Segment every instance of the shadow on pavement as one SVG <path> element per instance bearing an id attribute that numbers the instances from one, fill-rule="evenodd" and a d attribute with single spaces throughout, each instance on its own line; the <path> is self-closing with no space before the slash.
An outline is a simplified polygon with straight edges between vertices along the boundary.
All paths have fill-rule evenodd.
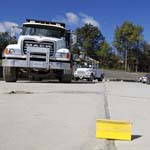
<path id="1" fill-rule="evenodd" d="M 131 139 L 132 141 L 142 137 L 142 135 L 132 135 Z"/>
<path id="2" fill-rule="evenodd" d="M 40 81 L 31 81 L 25 80 L 21 81 L 21 80 L 18 82 L 16 83 L 45 83 L 50 84 L 48 83 L 62 84 L 95 84 L 99 82 L 95 82 L 81 81 L 73 81 L 70 83 L 61 83 L 57 81 L 53 80 L 52 81 L 48 80 Z"/>

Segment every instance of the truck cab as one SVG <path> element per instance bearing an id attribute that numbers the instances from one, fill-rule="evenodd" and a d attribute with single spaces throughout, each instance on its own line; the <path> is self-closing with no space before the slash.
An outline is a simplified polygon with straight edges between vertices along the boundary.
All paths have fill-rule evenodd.
<path id="1" fill-rule="evenodd" d="M 28 75 L 29 79 L 36 80 L 48 79 L 55 78 L 59 79 L 60 82 L 71 82 L 72 74 L 72 56 L 70 48 L 70 31 L 67 30 L 64 23 L 44 21 L 31 19 L 27 19 L 25 23 L 23 23 L 22 32 L 23 33 L 19 36 L 17 44 L 12 44 L 7 46 L 4 51 L 3 54 L 2 64 L 3 68 L 3 76 L 5 81 L 8 82 L 16 82 L 20 73 L 25 73 L 25 71 Z"/>

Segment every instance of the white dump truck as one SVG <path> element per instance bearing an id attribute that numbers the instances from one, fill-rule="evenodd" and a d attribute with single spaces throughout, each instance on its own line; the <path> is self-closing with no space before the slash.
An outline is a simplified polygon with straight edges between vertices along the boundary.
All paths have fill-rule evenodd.
<path id="1" fill-rule="evenodd" d="M 12 44 L 7 46 L 4 51 L 3 54 L 2 64 L 3 68 L 3 76 L 5 81 L 8 82 L 16 82 L 18 78 L 18 75 L 22 73 L 23 72 L 28 74 L 29 79 L 34 80 L 41 80 L 47 78 L 45 79 L 55 78 L 59 79 L 60 82 L 71 82 L 72 76 L 72 56 L 70 48 L 70 31 L 69 31 L 65 29 L 65 25 L 64 23 L 44 21 L 31 19 L 27 19 L 25 23 L 23 24 L 22 31 L 21 35 L 19 36 L 17 44 Z"/>

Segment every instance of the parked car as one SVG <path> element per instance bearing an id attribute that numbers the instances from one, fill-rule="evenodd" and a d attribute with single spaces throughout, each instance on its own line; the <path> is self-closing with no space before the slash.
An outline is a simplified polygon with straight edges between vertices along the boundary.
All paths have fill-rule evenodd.
<path id="1" fill-rule="evenodd" d="M 147 78 L 147 82 L 145 83 L 150 84 L 150 74 Z"/>
<path id="2" fill-rule="evenodd" d="M 134 80 L 137 82 L 142 82 L 142 78 L 144 77 L 139 77 Z"/>
<path id="3" fill-rule="evenodd" d="M 147 74 L 143 76 L 141 80 L 142 83 L 147 83 L 149 78 L 150 78 L 150 74 Z"/>

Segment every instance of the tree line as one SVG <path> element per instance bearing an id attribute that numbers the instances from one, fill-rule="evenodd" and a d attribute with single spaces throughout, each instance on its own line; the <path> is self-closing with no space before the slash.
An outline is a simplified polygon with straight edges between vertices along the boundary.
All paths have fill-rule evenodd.
<path id="1" fill-rule="evenodd" d="M 1 32 L 0 35 L 0 60 L 2 57 L 2 53 L 3 51 L 7 45 L 17 43 L 17 41 L 15 37 L 11 37 L 8 32 Z"/>
<path id="2" fill-rule="evenodd" d="M 117 26 L 114 32 L 114 36 L 112 44 L 112 46 L 107 42 L 105 37 L 102 33 L 98 28 L 93 26 L 90 24 L 86 24 L 82 27 L 76 29 L 77 37 L 77 42 L 73 49 L 74 53 L 78 53 L 82 52 L 91 57 L 99 61 L 101 67 L 111 69 L 119 69 L 127 71 L 136 72 L 149 72 L 150 70 L 150 44 L 144 40 L 143 31 L 143 27 L 139 25 L 136 25 L 131 22 L 125 21 L 124 23 L 119 26 Z"/>
<path id="3" fill-rule="evenodd" d="M 73 47 L 73 53 L 76 54 L 84 53 L 90 57 L 99 61 L 100 65 L 103 68 L 114 69 L 119 69 L 127 71 L 137 72 L 150 72 L 150 43 L 149 43 L 144 40 L 143 31 L 143 27 L 139 25 L 136 25 L 131 22 L 125 21 L 120 26 L 116 26 L 116 28 L 114 32 L 114 36 L 112 44 L 110 45 L 107 41 L 105 37 L 102 33 L 99 28 L 94 26 L 90 24 L 86 24 L 82 27 L 76 29 L 77 38 L 77 42 Z M 2 33 L 0 33 L 0 57 L 2 57 L 2 52 L 7 45 L 11 43 L 16 43 L 16 39 L 12 37 L 6 32 Z"/>

